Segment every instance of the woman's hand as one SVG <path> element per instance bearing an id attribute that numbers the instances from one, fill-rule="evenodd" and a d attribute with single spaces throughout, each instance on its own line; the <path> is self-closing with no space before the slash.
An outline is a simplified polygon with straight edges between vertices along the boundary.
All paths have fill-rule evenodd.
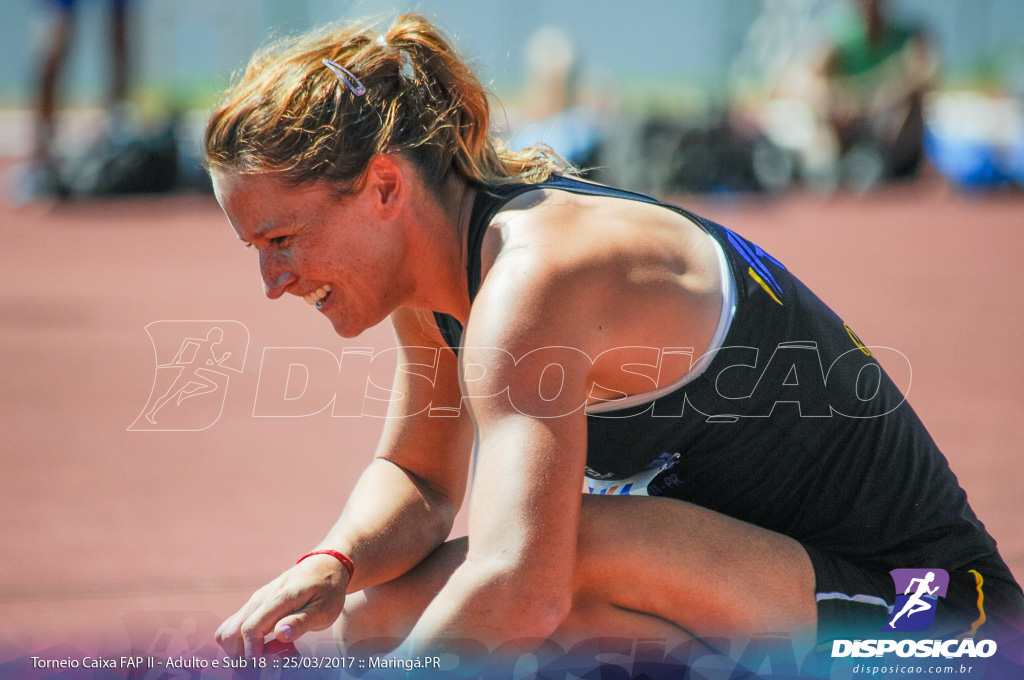
<path id="1" fill-rule="evenodd" d="M 279 642 L 291 642 L 306 632 L 325 629 L 333 624 L 343 609 L 349 576 L 347 569 L 331 555 L 314 555 L 297 564 L 257 591 L 241 609 L 222 623 L 215 635 L 217 642 L 227 653 L 254 657 L 262 655 L 266 636 L 272 633 Z"/>

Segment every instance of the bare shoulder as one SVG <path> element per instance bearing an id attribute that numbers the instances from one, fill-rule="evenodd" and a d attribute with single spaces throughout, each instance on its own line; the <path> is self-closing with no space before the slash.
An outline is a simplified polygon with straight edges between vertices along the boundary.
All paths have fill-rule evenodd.
<path id="1" fill-rule="evenodd" d="M 536 253 L 546 255 L 565 267 L 580 268 L 590 264 L 604 268 L 616 264 L 622 267 L 652 269 L 658 267 L 678 273 L 698 273 L 713 252 L 710 239 L 702 228 L 685 215 L 661 205 L 621 197 L 586 195 L 555 189 L 541 188 L 520 195 L 506 204 L 493 219 L 491 233 L 500 233 L 500 238 L 492 238 L 483 258 L 486 267 L 488 255 L 495 259 L 523 248 L 532 248 Z M 498 241 L 502 247 L 495 251 Z"/>
<path id="2" fill-rule="evenodd" d="M 574 194 L 564 191 L 541 189 L 519 196 L 496 215 L 484 240 L 482 260 L 484 278 L 465 331 L 467 343 L 506 348 L 519 355 L 543 347 L 572 347 L 593 358 L 615 347 L 707 347 L 721 312 L 721 274 L 713 242 L 703 230 L 683 215 L 660 206 L 617 198 Z"/>
<path id="3" fill-rule="evenodd" d="M 573 195 L 558 191 L 536 190 L 516 198 L 497 214 L 484 240 L 482 258 L 482 284 L 473 306 L 466 332 L 468 341 L 498 342 L 503 347 L 528 350 L 533 343 L 547 345 L 578 341 L 580 326 L 600 305 L 595 299 L 603 297 L 612 285 L 611 279 L 602 271 L 600 251 L 581 237 L 579 208 Z"/>
<path id="4" fill-rule="evenodd" d="M 714 298 L 720 291 L 719 265 L 713 242 L 703 229 L 684 215 L 658 205 L 614 197 L 582 195 L 559 190 L 541 189 L 518 196 L 497 213 L 485 239 L 482 259 L 484 288 L 497 292 L 506 304 L 515 300 L 540 304 L 556 313 L 571 312 L 595 313 L 611 308 L 619 318 L 624 304 L 641 312 L 647 308 L 643 301 L 656 301 L 662 311 L 670 314 L 675 306 L 688 313 L 688 303 Z"/>

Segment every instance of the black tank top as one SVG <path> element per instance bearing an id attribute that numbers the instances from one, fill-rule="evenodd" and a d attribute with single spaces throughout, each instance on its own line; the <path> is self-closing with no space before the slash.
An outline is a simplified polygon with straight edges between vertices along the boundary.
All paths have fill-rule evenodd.
<path id="1" fill-rule="evenodd" d="M 995 543 L 974 514 L 946 460 L 897 387 L 849 327 L 780 263 L 756 245 L 722 226 L 650 197 L 555 175 L 545 183 L 481 187 L 473 207 L 468 238 L 468 293 L 473 302 L 480 287 L 480 252 L 483 235 L 495 213 L 512 198 L 539 187 L 657 204 L 690 218 L 720 244 L 726 255 L 736 287 L 736 311 L 722 347 L 701 375 L 667 396 L 632 407 L 587 415 L 587 474 L 592 493 L 644 494 L 678 498 L 769 529 L 863 565 L 886 570 L 903 567 L 955 568 L 995 550 Z M 463 328 L 456 319 L 434 312 L 445 341 L 457 354 Z"/>

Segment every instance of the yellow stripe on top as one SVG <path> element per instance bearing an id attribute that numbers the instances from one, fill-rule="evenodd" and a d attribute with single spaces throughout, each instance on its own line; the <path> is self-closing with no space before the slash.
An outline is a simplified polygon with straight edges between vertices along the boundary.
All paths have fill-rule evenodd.
<path id="1" fill-rule="evenodd" d="M 984 624 L 987 619 L 984 609 L 984 596 L 982 588 L 984 580 L 981 574 L 977 571 L 973 569 L 969 571 L 974 574 L 976 582 L 976 586 L 978 594 L 977 605 L 979 612 L 979 618 L 973 622 L 970 630 L 958 636 L 957 639 L 973 638 L 980 627 Z"/>
<path id="2" fill-rule="evenodd" d="M 783 306 L 783 304 L 771 289 L 758 274 L 754 271 L 752 267 L 748 267 L 748 274 L 771 296 L 774 301 Z"/>
<path id="3" fill-rule="evenodd" d="M 850 327 L 848 324 L 844 323 L 844 327 L 846 330 L 850 338 L 859 349 L 863 353 L 868 356 L 872 356 L 871 352 L 867 348 L 854 331 Z"/>

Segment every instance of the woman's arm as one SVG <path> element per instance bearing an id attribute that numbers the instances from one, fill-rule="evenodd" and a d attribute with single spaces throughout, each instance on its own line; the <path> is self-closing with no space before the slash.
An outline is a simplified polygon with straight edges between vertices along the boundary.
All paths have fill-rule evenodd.
<path id="1" fill-rule="evenodd" d="M 352 580 L 341 562 L 328 555 L 314 555 L 289 569 L 253 595 L 249 602 L 220 626 L 215 637 L 226 651 L 253 656 L 261 654 L 265 636 L 273 633 L 279 641 L 290 641 L 310 630 L 319 630 L 331 626 L 343 608 L 346 594 L 395 578 L 415 566 L 446 539 L 464 495 L 473 434 L 470 416 L 432 418 L 427 411 L 413 415 L 404 412 L 413 404 L 425 404 L 435 399 L 458 404 L 458 384 L 455 372 L 439 370 L 432 391 L 429 382 L 398 369 L 392 389 L 410 398 L 391 402 L 384 430 L 375 458 L 358 480 L 337 523 L 315 548 L 336 550 L 350 557 L 356 567 Z M 406 347 L 429 347 L 446 352 L 421 324 L 418 312 L 401 310 L 392 315 L 399 347 L 398 366 L 411 361 Z"/>
<path id="2" fill-rule="evenodd" d="M 390 403 L 385 426 L 374 460 L 359 479 L 337 523 L 318 547 L 338 550 L 350 556 L 359 567 L 347 591 L 361 590 L 400 576 L 416 565 L 447 538 L 465 494 L 473 439 L 472 421 L 465 409 L 457 416 L 433 417 L 425 408 L 427 404 L 457 404 L 462 400 L 455 363 L 438 355 L 435 359 L 436 376 L 430 371 L 434 386 L 421 377 L 413 378 L 407 370 L 397 369 L 392 390 L 404 398 Z M 451 351 L 443 343 L 439 331 L 417 311 L 402 309 L 392 314 L 398 346 L 398 367 L 421 360 L 422 355 L 409 348 L 426 348 L 439 354 Z M 421 408 L 422 412 L 410 416 L 408 411 Z"/>
<path id="3" fill-rule="evenodd" d="M 464 383 L 478 433 L 477 458 L 469 520 L 469 549 L 466 559 L 421 617 L 401 652 L 415 655 L 446 648 L 445 638 L 468 638 L 492 647 L 514 639 L 547 637 L 554 632 L 571 608 L 573 576 L 586 450 L 586 423 L 584 408 L 590 382 L 590 323 L 597 324 L 592 302 L 596 283 L 587 276 L 564 272 L 557 263 L 526 251 L 498 259 L 474 304 L 461 359 L 466 376 L 482 373 L 471 364 L 484 365 L 483 378 Z"/>

